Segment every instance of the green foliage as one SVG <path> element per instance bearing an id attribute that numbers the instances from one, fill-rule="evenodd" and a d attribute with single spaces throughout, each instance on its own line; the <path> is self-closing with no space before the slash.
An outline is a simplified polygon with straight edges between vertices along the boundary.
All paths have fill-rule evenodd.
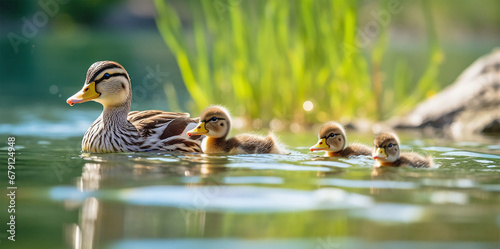
<path id="1" fill-rule="evenodd" d="M 395 66 L 393 78 L 393 85 L 394 91 L 390 89 L 387 92 L 389 102 L 394 108 L 385 108 L 387 114 L 400 113 L 404 113 L 408 111 L 420 101 L 435 94 L 440 88 L 440 84 L 437 79 L 440 73 L 439 69 L 444 59 L 444 54 L 438 42 L 438 38 L 436 33 L 434 19 L 431 10 L 431 1 L 425 0 L 422 3 L 422 8 L 426 29 L 428 39 L 427 64 L 422 74 L 417 81 L 413 88 L 411 79 L 413 72 L 407 62 L 401 58 L 394 64 Z M 380 118 L 388 118 L 390 115 L 385 115 Z"/>
<path id="2" fill-rule="evenodd" d="M 167 45 L 175 55 L 186 87 L 193 99 L 192 111 L 198 113 L 210 104 L 222 104 L 228 106 L 235 115 L 269 121 L 275 118 L 301 123 L 320 122 L 335 119 L 359 117 L 380 119 L 384 117 L 384 100 L 389 96 L 393 96 L 389 103 L 398 98 L 393 95 L 408 96 L 413 91 L 412 87 L 398 87 L 395 91 L 388 89 L 394 94 L 384 94 L 383 80 L 380 67 L 387 45 L 386 27 L 382 27 L 373 52 L 367 56 L 363 52 L 364 47 L 357 45 L 357 22 L 359 9 L 358 1 L 268 0 L 245 1 L 241 0 L 188 1 L 188 21 L 181 23 L 180 14 L 171 5 L 162 0 L 156 0 L 158 28 Z M 416 99 L 421 99 L 432 85 L 437 73 L 429 69 L 419 82 Z M 403 64 L 396 64 L 395 80 L 408 79 L 409 69 Z M 302 107 L 305 101 L 311 101 L 315 107 L 309 112 Z M 434 59 L 428 67 L 437 68 Z M 439 50 L 436 43 L 432 51 Z M 409 80 L 405 80 L 402 84 L 409 84 Z M 435 52 L 431 52 L 432 59 Z"/>

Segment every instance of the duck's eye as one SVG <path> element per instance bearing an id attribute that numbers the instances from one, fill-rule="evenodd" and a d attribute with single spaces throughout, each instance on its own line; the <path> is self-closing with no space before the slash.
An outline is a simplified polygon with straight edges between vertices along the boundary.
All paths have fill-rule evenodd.
<path id="1" fill-rule="evenodd" d="M 393 147 L 394 144 L 393 143 L 389 143 L 388 145 L 388 149 L 389 148 Z"/>
<path id="2" fill-rule="evenodd" d="M 336 136 L 336 134 L 332 133 L 327 137 L 331 137 L 332 138 Z"/>
<path id="3" fill-rule="evenodd" d="M 214 115 L 209 121 L 215 122 L 218 121 L 218 117 L 217 119 Z"/>
<path id="4" fill-rule="evenodd" d="M 105 79 L 109 79 L 110 77 L 109 73 L 105 73 L 102 78 Z"/>

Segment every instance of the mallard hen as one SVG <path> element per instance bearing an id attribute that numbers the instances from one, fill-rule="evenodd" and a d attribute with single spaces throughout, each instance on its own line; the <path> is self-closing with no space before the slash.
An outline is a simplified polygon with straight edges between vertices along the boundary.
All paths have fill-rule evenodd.
<path id="1" fill-rule="evenodd" d="M 82 151 L 96 153 L 149 151 L 156 150 L 187 152 L 201 152 L 201 136 L 195 136 L 189 137 L 185 135 L 186 131 L 196 127 L 199 119 L 190 118 L 188 113 L 178 113 L 155 110 L 130 112 L 132 96 L 130 77 L 125 69 L 119 63 L 111 61 L 99 61 L 91 65 L 87 72 L 85 83 L 83 89 L 66 100 L 72 106 L 77 103 L 83 103 L 91 100 L 103 104 L 103 111 L 86 132 L 82 140 Z"/>
<path id="2" fill-rule="evenodd" d="M 401 167 L 429 168 L 434 166 L 433 161 L 431 156 L 425 157 L 417 153 L 411 152 L 407 152 L 401 153 L 399 146 L 399 139 L 396 134 L 390 133 L 381 133 L 376 137 L 374 142 L 375 148 L 373 152 L 373 157 L 376 162 L 376 167 L 388 166 Z"/>
<path id="3" fill-rule="evenodd" d="M 328 122 L 321 128 L 318 135 L 319 139 L 316 145 L 312 146 L 310 149 L 311 152 L 316 151 L 326 151 L 325 155 L 331 157 L 347 157 L 365 155 L 371 155 L 371 150 L 368 146 L 361 144 L 356 143 L 346 146 L 347 140 L 345 131 L 342 125 L 338 123 L 334 122 Z"/>
<path id="4" fill-rule="evenodd" d="M 210 106 L 203 111 L 200 117 L 200 123 L 192 130 L 187 133 L 189 136 L 200 135 L 204 135 L 207 137 L 203 140 L 202 147 L 203 153 L 220 153 L 243 154 L 285 154 L 285 151 L 272 135 L 266 137 L 262 137 L 248 134 L 241 134 L 229 139 L 226 138 L 230 132 L 231 126 L 231 117 L 229 113 L 225 108 L 218 106 Z"/>

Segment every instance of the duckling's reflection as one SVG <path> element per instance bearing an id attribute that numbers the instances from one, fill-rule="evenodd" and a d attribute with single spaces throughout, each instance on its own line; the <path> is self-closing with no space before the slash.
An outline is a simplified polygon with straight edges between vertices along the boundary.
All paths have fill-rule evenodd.
<path id="1" fill-rule="evenodd" d="M 180 160 L 184 163 L 191 165 L 184 173 L 185 176 L 199 176 L 203 178 L 212 177 L 220 173 L 228 171 L 227 165 L 231 163 L 230 159 L 226 156 L 212 156 L 205 154 L 194 154 L 183 158 Z"/>
<path id="2" fill-rule="evenodd" d="M 189 171 L 185 173 L 193 174 L 201 178 L 189 180 L 185 182 L 186 186 L 193 189 L 193 191 L 198 191 L 197 188 L 201 186 L 212 186 L 211 191 L 203 191 L 198 193 L 199 200 L 193 200 L 193 205 L 185 207 L 178 207 L 185 220 L 186 230 L 187 235 L 192 236 L 205 236 L 206 226 L 205 222 L 207 217 L 207 214 L 204 208 L 211 199 L 216 198 L 225 184 L 225 179 L 227 175 L 228 169 L 224 164 L 201 164 L 196 166 L 196 170 Z M 216 219 L 222 219 L 216 224 L 223 224 L 222 216 L 212 216 L 212 222 Z"/>
<path id="3" fill-rule="evenodd" d="M 401 179 L 400 172 L 398 167 L 374 167 L 372 171 L 371 172 L 371 179 L 373 180 L 377 180 L 392 181 L 399 180 Z M 382 190 L 380 188 L 370 187 L 370 193 L 373 194 L 380 194 Z"/>
<path id="4" fill-rule="evenodd" d="M 398 168 L 396 167 L 374 167 L 372 171 L 371 172 L 371 176 L 372 180 L 394 180 L 399 177 Z"/>
<path id="5" fill-rule="evenodd" d="M 346 170 L 340 168 L 330 167 L 330 171 L 316 171 L 316 176 L 319 177 L 326 177 L 339 176 L 345 174 Z M 328 167 L 327 165 L 326 167 Z"/>

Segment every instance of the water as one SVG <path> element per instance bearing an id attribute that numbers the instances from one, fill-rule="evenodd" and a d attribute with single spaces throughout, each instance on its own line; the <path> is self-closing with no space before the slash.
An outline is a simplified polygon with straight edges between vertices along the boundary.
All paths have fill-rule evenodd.
<path id="1" fill-rule="evenodd" d="M 499 248 L 500 240 L 500 150 L 498 138 L 470 141 L 441 140 L 401 133 L 405 150 L 413 150 L 434 156 L 438 169 L 409 169 L 387 168 L 376 170 L 372 168 L 373 160 L 364 157 L 345 159 L 324 158 L 321 153 L 310 154 L 307 149 L 317 141 L 314 134 L 278 134 L 291 151 L 291 155 L 240 155 L 210 156 L 195 154 L 148 153 L 82 154 L 79 149 L 82 134 L 94 113 L 74 112 L 52 121 L 34 118 L 13 124 L 0 124 L 0 159 L 5 162 L 7 155 L 7 136 L 12 133 L 16 138 L 16 242 L 7 241 L 7 203 L 5 198 L 0 198 L 0 248 L 274 248 L 308 248 L 315 249 L 338 248 Z M 373 138 L 371 134 L 352 134 L 349 139 L 369 143 Z M 6 167 L 2 166 L 0 174 L 3 189 L 7 187 Z"/>

